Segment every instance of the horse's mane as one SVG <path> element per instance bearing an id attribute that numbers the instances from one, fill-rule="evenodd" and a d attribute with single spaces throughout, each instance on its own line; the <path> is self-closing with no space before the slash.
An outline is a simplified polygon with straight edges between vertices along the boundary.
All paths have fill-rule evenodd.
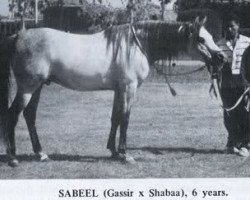
<path id="1" fill-rule="evenodd" d="M 122 42 L 123 38 L 125 40 L 126 48 L 126 56 L 128 61 L 130 60 L 130 56 L 132 47 L 133 47 L 133 43 L 132 36 L 129 31 L 129 24 L 125 24 L 123 25 L 113 26 L 104 31 L 104 34 L 107 39 L 107 48 L 108 48 L 112 47 L 113 53 L 113 60 L 115 61 L 117 58 L 118 53 L 122 50 Z"/>
<path id="2" fill-rule="evenodd" d="M 181 25 L 189 24 L 187 23 L 174 22 L 158 21 L 146 21 L 144 22 L 138 22 L 134 24 L 135 30 L 136 30 L 136 34 L 146 49 L 146 51 L 149 51 L 149 54 L 156 54 L 153 56 L 158 56 L 166 59 L 170 59 L 174 57 L 177 57 L 180 52 L 185 52 L 187 47 L 188 36 L 185 32 L 179 32 L 178 30 Z M 113 26 L 105 30 L 104 34 L 108 41 L 107 46 L 108 48 L 111 45 L 118 50 L 122 39 L 126 39 L 125 40 L 130 50 L 134 43 L 135 45 L 135 41 L 133 38 L 133 34 L 132 34 L 128 24 Z M 128 59 L 130 54 L 128 49 Z"/>

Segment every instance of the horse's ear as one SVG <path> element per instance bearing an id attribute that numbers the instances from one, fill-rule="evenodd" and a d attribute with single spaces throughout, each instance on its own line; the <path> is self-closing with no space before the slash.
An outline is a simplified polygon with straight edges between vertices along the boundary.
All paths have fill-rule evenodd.
<path id="1" fill-rule="evenodd" d="M 184 25 L 181 25 L 178 30 L 178 33 L 182 32 L 184 28 Z"/>
<path id="2" fill-rule="evenodd" d="M 200 26 L 204 26 L 207 20 L 207 16 L 206 16 L 201 20 L 200 25 Z"/>
<path id="3" fill-rule="evenodd" d="M 199 24 L 200 20 L 199 21 L 199 17 L 198 15 L 195 19 L 194 24 Z"/>

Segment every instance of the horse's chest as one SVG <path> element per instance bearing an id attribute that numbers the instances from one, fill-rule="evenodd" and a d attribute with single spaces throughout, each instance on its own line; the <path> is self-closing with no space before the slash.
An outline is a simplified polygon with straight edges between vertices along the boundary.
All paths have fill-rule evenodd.
<path id="1" fill-rule="evenodd" d="M 134 57 L 134 64 L 135 72 L 137 76 L 137 78 L 141 80 L 142 81 L 148 76 L 150 67 L 149 66 L 148 60 L 146 58 L 142 53 L 138 53 L 137 57 Z"/>

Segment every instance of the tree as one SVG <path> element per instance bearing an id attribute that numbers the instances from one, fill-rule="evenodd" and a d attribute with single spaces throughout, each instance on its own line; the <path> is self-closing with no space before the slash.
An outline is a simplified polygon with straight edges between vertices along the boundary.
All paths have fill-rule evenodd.
<path id="1" fill-rule="evenodd" d="M 165 6 L 167 4 L 171 2 L 171 0 L 159 0 L 161 5 L 161 20 L 164 20 Z"/>
<path id="2" fill-rule="evenodd" d="M 34 18 L 35 16 L 35 4 L 36 0 L 9 0 L 9 10 L 11 14 L 11 18 L 15 18 L 20 17 L 21 19 L 26 18 Z M 38 4 L 38 8 L 39 12 L 42 12 L 44 10 L 46 6 L 49 2 L 48 0 L 37 0 Z"/>
<path id="3" fill-rule="evenodd" d="M 102 4 L 102 0 L 97 0 L 100 4 Z M 93 2 L 91 3 L 96 4 L 96 0 L 93 0 Z"/>
<path id="4" fill-rule="evenodd" d="M 131 17 L 131 22 L 135 20 L 134 19 L 136 15 L 136 11 L 141 9 L 145 7 L 145 5 L 148 5 L 149 1 L 152 1 L 150 0 L 128 0 L 127 9 L 130 13 Z M 161 5 L 161 20 L 164 20 L 165 6 L 167 4 L 171 2 L 171 0 L 159 0 Z"/>
<path id="5" fill-rule="evenodd" d="M 126 7 L 128 12 L 130 16 L 130 22 L 132 23 L 139 20 L 148 20 L 149 18 L 149 12 L 148 8 L 151 1 L 152 0 L 128 0 L 128 3 Z M 124 1 L 125 0 L 121 0 L 122 4 Z M 143 18 L 141 17 L 144 16 Z"/>
<path id="6" fill-rule="evenodd" d="M 130 23 L 133 23 L 135 19 L 136 5 L 136 3 L 139 3 L 134 1 L 136 0 L 129 0 L 127 6 L 127 11 L 129 12 L 130 16 Z"/>

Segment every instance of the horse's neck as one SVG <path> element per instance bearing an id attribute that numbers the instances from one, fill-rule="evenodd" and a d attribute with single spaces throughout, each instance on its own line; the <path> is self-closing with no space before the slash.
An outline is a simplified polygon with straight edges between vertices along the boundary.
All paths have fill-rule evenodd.
<path id="1" fill-rule="evenodd" d="M 150 63 L 154 63 L 157 60 L 162 60 L 166 59 L 170 60 L 174 57 L 176 57 L 181 53 L 187 53 L 188 49 L 188 45 L 189 43 L 188 38 L 185 37 L 185 35 L 178 32 L 178 28 L 180 25 L 173 26 L 168 28 L 166 23 L 162 25 L 166 27 L 161 28 L 161 26 L 158 26 L 159 30 L 152 28 L 153 27 L 147 29 L 146 31 L 141 28 L 137 28 L 136 34 L 138 37 L 140 41 L 143 48 L 147 54 Z"/>

